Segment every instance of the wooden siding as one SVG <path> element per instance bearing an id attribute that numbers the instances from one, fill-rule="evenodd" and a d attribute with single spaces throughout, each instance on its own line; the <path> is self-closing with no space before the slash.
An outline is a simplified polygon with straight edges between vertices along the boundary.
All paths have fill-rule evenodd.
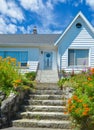
<path id="1" fill-rule="evenodd" d="M 73 69 L 79 70 L 79 69 L 81 70 L 82 68 L 69 68 L 68 65 L 68 49 L 89 49 L 89 65 L 90 67 L 94 67 L 94 33 L 93 35 L 91 31 L 87 26 L 85 22 L 84 24 L 84 21 L 79 17 L 74 23 L 71 27 L 70 29 L 62 39 L 60 43 L 59 42 L 58 52 L 60 56 L 60 62 L 61 60 L 60 66 L 61 64 L 60 69 L 64 69 L 68 71 L 69 69 L 69 71 Z M 80 22 L 82 24 L 82 28 L 76 28 L 76 26 L 75 26 L 77 22 Z"/>

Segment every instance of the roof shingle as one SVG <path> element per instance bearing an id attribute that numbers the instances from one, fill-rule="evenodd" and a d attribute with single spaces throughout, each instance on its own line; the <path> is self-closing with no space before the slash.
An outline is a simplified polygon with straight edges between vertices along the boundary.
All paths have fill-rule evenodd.
<path id="1" fill-rule="evenodd" d="M 0 45 L 11 45 L 15 44 L 15 46 L 18 45 L 28 45 L 26 46 L 30 45 L 34 45 L 36 46 L 43 45 L 54 45 L 54 44 L 56 41 L 60 36 L 60 34 L 1 34 L 0 37 Z"/>

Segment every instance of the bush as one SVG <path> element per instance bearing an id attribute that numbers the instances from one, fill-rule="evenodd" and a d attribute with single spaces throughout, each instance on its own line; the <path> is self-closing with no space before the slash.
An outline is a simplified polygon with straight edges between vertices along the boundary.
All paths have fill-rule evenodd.
<path id="1" fill-rule="evenodd" d="M 64 85 L 66 82 L 67 81 L 70 79 L 66 77 L 65 78 L 61 78 L 58 82 L 59 83 L 57 83 L 61 90 L 64 88 Z"/>
<path id="2" fill-rule="evenodd" d="M 4 58 L 0 57 L 0 90 L 2 91 L 7 95 L 9 95 L 11 91 L 15 91 L 15 87 L 16 88 L 20 85 L 21 85 L 22 78 L 18 71 L 18 64 L 15 58 L 11 58 L 9 57 L 2 59 Z"/>
<path id="3" fill-rule="evenodd" d="M 30 80 L 35 80 L 36 76 L 36 72 L 29 72 L 25 74 L 26 78 Z"/>
<path id="4" fill-rule="evenodd" d="M 80 126 L 81 130 L 83 129 L 88 130 L 94 130 L 91 128 L 94 115 L 94 69 L 90 69 L 86 72 L 84 72 L 77 74 L 70 78 L 69 83 L 70 81 L 74 89 L 74 91 L 72 97 L 68 100 L 68 104 L 67 109 L 68 112 L 72 117 L 76 124 L 78 124 Z M 93 127 L 94 129 L 94 126 Z"/>

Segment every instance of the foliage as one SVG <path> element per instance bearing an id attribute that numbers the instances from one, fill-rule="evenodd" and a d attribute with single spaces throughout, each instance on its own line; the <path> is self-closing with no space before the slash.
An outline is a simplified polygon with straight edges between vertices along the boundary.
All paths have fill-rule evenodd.
<path id="1" fill-rule="evenodd" d="M 71 83 L 68 82 L 71 76 L 72 77 L 75 76 L 74 70 L 71 73 L 70 72 L 65 72 L 65 70 L 63 70 L 60 72 L 61 78 L 58 82 L 57 84 L 58 84 L 58 85 L 61 89 L 65 87 L 71 87 Z M 68 84 L 70 84 L 68 85 Z M 68 83 L 68 84 L 67 83 Z"/>
<path id="2" fill-rule="evenodd" d="M 29 72 L 25 74 L 26 78 L 30 80 L 35 80 L 36 76 L 36 72 Z"/>
<path id="3" fill-rule="evenodd" d="M 15 90 L 15 88 L 17 88 L 20 84 L 21 86 L 22 81 L 21 83 L 22 78 L 18 71 L 18 66 L 19 62 L 18 64 L 15 58 L 11 58 L 9 57 L 2 59 L 4 58 L 0 57 L 0 91 L 1 89 L 4 93 L 5 92 L 6 95 L 9 95 L 10 92 Z"/>
<path id="4" fill-rule="evenodd" d="M 29 85 L 29 88 L 35 87 L 34 86 L 35 81 L 33 81 L 28 78 L 24 75 L 23 76 L 22 81 L 23 85 L 23 89 L 24 87 L 25 89 L 28 88 Z"/>
<path id="5" fill-rule="evenodd" d="M 82 127 L 81 129 L 85 128 L 90 130 L 92 120 L 91 120 L 94 115 L 94 68 L 90 69 L 89 68 L 87 72 L 84 72 L 77 74 L 70 78 L 69 83 L 70 81 L 74 89 L 74 91 L 72 97 L 68 100 L 68 104 L 67 109 L 68 113 L 72 116 L 76 123 L 77 124 L 78 124 Z"/>
<path id="6" fill-rule="evenodd" d="M 62 78 L 57 82 L 59 83 L 57 83 L 60 88 L 63 89 L 64 85 L 65 82 L 68 81 L 68 78 Z"/>
<path id="7" fill-rule="evenodd" d="M 12 92 L 16 93 L 20 93 L 20 91 L 29 90 L 34 87 L 35 80 L 34 82 L 34 80 L 36 76 L 36 73 L 34 72 L 27 73 L 23 75 L 22 76 L 19 72 L 20 63 L 17 62 L 15 58 L 11 58 L 11 57 L 4 58 L 0 57 L 0 90 L 5 93 L 6 97 L 7 96 Z"/>
<path id="8" fill-rule="evenodd" d="M 36 72 L 27 72 L 29 73 L 25 73 L 23 76 L 22 80 L 24 88 L 24 89 L 28 89 L 28 85 L 29 87 L 29 89 L 34 87 L 34 85 L 36 82 L 35 83 Z"/>

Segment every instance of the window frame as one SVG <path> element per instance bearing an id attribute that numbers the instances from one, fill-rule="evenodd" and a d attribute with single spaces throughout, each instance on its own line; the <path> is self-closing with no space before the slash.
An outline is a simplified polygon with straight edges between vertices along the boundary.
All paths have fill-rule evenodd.
<path id="1" fill-rule="evenodd" d="M 20 62 L 21 63 L 21 67 L 26 67 L 27 66 L 27 62 L 28 62 L 28 51 L 10 51 L 9 49 L 8 51 L 0 51 L 1 54 L 3 54 L 1 55 L 3 58 L 6 58 L 6 57 L 11 57 L 11 58 L 14 58 L 18 56 L 16 54 L 15 57 L 10 56 L 12 54 L 8 55 L 8 53 L 12 53 L 15 52 L 15 53 L 18 53 L 19 56 L 19 60 L 16 58 L 17 59 L 17 62 Z M 27 60 L 26 61 L 23 61 L 21 57 L 22 57 L 22 53 L 26 53 L 27 56 L 27 58 L 26 58 Z M 3 55 L 3 56 L 2 56 Z"/>
<path id="2" fill-rule="evenodd" d="M 89 65 L 89 55 L 90 49 L 83 49 L 85 48 L 81 49 L 70 49 L 69 47 L 68 52 L 68 67 L 84 67 L 84 66 L 88 67 Z M 76 57 L 77 59 L 76 55 L 77 57 L 77 52 L 75 52 L 79 50 L 84 50 L 82 51 L 87 50 L 87 56 L 88 54 L 87 60 L 87 64 L 84 64 L 84 61 L 82 65 L 78 65 L 80 64 L 76 65 Z M 69 56 L 69 52 L 70 50 L 74 51 L 74 57 L 73 61 L 74 61 L 73 65 L 70 65 L 69 61 L 70 62 Z"/>

